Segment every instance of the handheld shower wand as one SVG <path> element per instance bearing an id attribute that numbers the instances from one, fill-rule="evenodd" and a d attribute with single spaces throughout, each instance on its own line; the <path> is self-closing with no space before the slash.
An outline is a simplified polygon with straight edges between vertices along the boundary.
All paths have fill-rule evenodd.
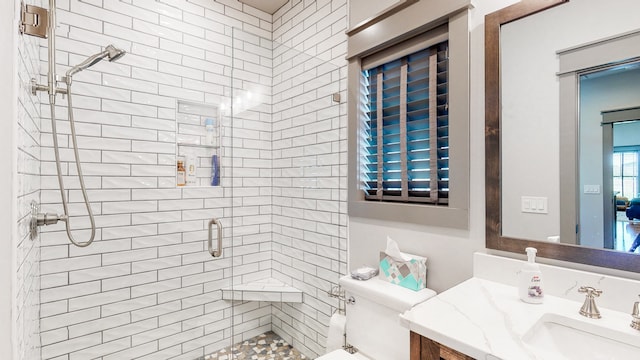
<path id="1" fill-rule="evenodd" d="M 85 247 L 89 245 L 94 241 L 96 228 L 94 218 L 88 198 L 79 156 L 73 112 L 71 86 L 73 76 L 78 73 L 96 64 L 103 59 L 107 58 L 109 62 L 119 60 L 126 52 L 111 45 L 108 45 L 105 50 L 97 54 L 91 56 L 81 63 L 71 68 L 66 74 L 65 80 L 67 87 L 66 91 L 61 92 L 67 94 L 68 103 L 67 107 L 76 166 L 78 174 L 81 190 L 91 225 L 91 234 L 89 240 L 85 242 L 77 242 L 72 235 L 71 230 L 68 206 L 62 175 L 55 114 L 55 90 L 53 95 L 50 94 L 50 101 L 53 141 L 58 181 L 64 210 L 64 215 L 49 214 L 38 214 L 36 221 L 38 226 L 54 224 L 61 220 L 65 222 L 67 236 L 72 243 L 79 247 Z M 50 49 L 49 54 L 56 49 Z"/>
<path id="2" fill-rule="evenodd" d="M 126 53 L 125 51 L 117 48 L 112 45 L 108 45 L 105 50 L 99 53 L 93 55 L 89 57 L 81 63 L 73 67 L 66 73 L 66 77 L 70 78 L 74 75 L 96 64 L 106 57 L 110 63 L 111 62 L 116 61 L 125 55 Z"/>

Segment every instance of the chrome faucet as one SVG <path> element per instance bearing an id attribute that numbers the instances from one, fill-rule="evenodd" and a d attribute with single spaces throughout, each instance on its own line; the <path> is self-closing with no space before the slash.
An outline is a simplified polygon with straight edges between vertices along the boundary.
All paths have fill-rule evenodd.
<path id="1" fill-rule="evenodd" d="M 578 289 L 578 292 L 587 294 L 586 295 L 585 301 L 580 310 L 579 313 L 584 316 L 590 318 L 597 319 L 601 318 L 600 312 L 596 305 L 595 301 L 595 297 L 599 297 L 602 293 L 602 290 L 598 290 L 592 287 L 587 287 L 583 286 Z"/>
<path id="2" fill-rule="evenodd" d="M 640 330 L 640 302 L 636 301 L 633 306 L 632 314 L 631 314 L 633 319 L 630 325 L 633 329 Z"/>

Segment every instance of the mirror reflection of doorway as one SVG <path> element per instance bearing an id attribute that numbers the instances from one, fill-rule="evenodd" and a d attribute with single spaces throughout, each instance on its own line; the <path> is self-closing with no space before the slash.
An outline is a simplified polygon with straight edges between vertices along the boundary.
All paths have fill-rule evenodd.
<path id="1" fill-rule="evenodd" d="M 640 199 L 640 184 L 638 184 L 638 150 L 640 145 L 640 58 L 611 66 L 604 66 L 580 74 L 579 89 L 579 184 L 578 188 L 579 210 L 577 231 L 580 245 L 623 251 L 631 250 L 635 234 L 640 231 L 640 219 L 626 217 L 626 209 L 630 207 L 633 199 Z"/>
<path id="2" fill-rule="evenodd" d="M 604 203 L 605 215 L 605 248 L 634 252 L 640 245 L 640 187 L 639 178 L 640 138 L 640 120 L 630 120 L 629 117 L 640 117 L 640 107 L 627 109 L 617 110 L 613 113 L 609 111 L 604 111 L 602 127 L 603 135 L 603 154 L 604 164 L 603 173 L 604 193 L 613 195 L 612 201 Z"/>

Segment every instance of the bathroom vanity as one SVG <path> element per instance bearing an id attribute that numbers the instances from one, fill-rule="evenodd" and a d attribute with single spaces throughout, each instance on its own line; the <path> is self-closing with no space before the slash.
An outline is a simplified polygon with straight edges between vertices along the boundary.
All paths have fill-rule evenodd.
<path id="1" fill-rule="evenodd" d="M 421 335 L 411 331 L 410 340 L 410 360 L 438 360 L 442 359 L 447 360 L 472 360 L 473 358 L 459 352 Z"/>
<path id="2" fill-rule="evenodd" d="M 640 353 L 640 331 L 631 328 L 631 310 L 640 293 L 640 282 L 598 274 L 546 265 L 540 265 L 545 276 L 545 299 L 543 304 L 527 304 L 519 299 L 516 284 L 516 274 L 523 261 L 479 253 L 474 255 L 474 277 L 413 308 L 400 316 L 400 322 L 411 331 L 411 360 L 424 359 L 560 359 L 564 360 L 598 358 L 598 354 L 606 355 L 608 359 L 624 359 L 637 358 Z M 596 300 L 602 319 L 591 319 L 578 314 L 586 296 L 578 291 L 581 286 L 593 286 L 604 291 Z"/>

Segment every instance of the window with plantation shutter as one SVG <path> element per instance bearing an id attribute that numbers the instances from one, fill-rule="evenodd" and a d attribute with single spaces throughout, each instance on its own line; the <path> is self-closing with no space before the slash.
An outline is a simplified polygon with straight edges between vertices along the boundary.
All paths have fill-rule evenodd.
<path id="1" fill-rule="evenodd" d="M 363 142 L 361 146 L 362 182 L 366 200 L 448 205 L 449 201 L 449 125 L 448 40 L 394 60 L 363 70 L 362 77 L 365 87 L 363 117 Z"/>
<path id="2" fill-rule="evenodd" d="M 348 35 L 348 133 L 347 214 L 359 226 L 368 227 L 371 219 L 396 227 L 398 223 L 461 229 L 469 229 L 470 175 L 470 72 L 471 66 L 469 8 L 454 10 L 454 2 L 448 0 L 416 1 L 411 7 L 422 14 L 414 19 L 398 13 L 385 18 L 363 30 Z M 423 22 L 425 18 L 434 15 L 429 11 L 435 11 L 438 15 L 431 23 Z"/>

